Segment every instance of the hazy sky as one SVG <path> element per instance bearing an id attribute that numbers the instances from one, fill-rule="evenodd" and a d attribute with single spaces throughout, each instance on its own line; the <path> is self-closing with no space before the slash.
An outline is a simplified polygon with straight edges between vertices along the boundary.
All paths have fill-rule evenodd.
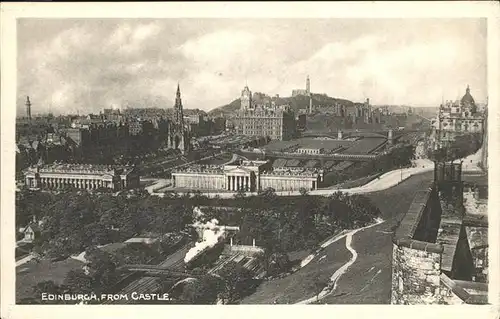
<path id="1" fill-rule="evenodd" d="M 486 20 L 480 19 L 227 19 L 18 19 L 18 110 L 23 112 L 26 95 L 31 97 L 34 113 L 51 111 L 55 114 L 73 112 L 88 113 L 111 107 L 172 107 L 177 83 L 181 85 L 184 107 L 208 110 L 228 103 L 239 96 L 246 82 L 252 91 L 289 96 L 293 88 L 305 88 L 305 77 L 310 74 L 312 92 L 359 101 L 369 97 L 373 104 L 403 104 L 419 106 L 436 106 L 443 99 L 455 99 L 463 95 L 466 85 L 470 83 L 472 96 L 481 103 L 486 97 Z"/>

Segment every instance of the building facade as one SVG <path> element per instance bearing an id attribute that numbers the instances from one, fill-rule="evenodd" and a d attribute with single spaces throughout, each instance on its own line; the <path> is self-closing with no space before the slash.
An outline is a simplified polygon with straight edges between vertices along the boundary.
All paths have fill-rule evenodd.
<path id="1" fill-rule="evenodd" d="M 192 165 L 172 172 L 173 186 L 177 188 L 212 190 L 221 190 L 236 191 L 240 190 L 254 192 L 266 189 L 271 187 L 277 191 L 294 191 L 304 188 L 308 190 L 317 189 L 323 180 L 323 171 L 315 169 L 300 168 L 298 169 L 289 168 L 273 169 L 269 161 L 248 161 L 244 160 L 239 162 L 222 165 Z"/>
<path id="2" fill-rule="evenodd" d="M 83 164 L 54 164 L 50 165 L 39 165 L 29 168 L 24 172 L 26 185 L 28 188 L 41 189 L 59 189 L 72 188 L 92 190 L 102 188 L 107 188 L 115 191 L 123 189 L 135 188 L 139 187 L 139 175 L 135 167 L 129 166 L 120 167 L 116 166 Z"/>
<path id="3" fill-rule="evenodd" d="M 467 86 L 465 94 L 460 101 L 448 101 L 440 105 L 440 107 L 436 118 L 431 121 L 432 128 L 431 133 L 431 137 L 432 147 L 435 149 L 445 147 L 454 141 L 456 136 L 472 133 L 477 133 L 482 134 L 484 129 L 484 115 L 479 110 L 470 92 L 469 86 Z"/>
<path id="4" fill-rule="evenodd" d="M 483 140 L 483 141 L 481 153 L 481 166 L 484 171 L 488 171 L 488 110 L 486 105 L 484 116 Z"/>
<path id="5" fill-rule="evenodd" d="M 241 106 L 233 123 L 237 133 L 249 136 L 267 136 L 274 140 L 288 140 L 293 138 L 296 134 L 296 123 L 295 116 L 288 105 L 283 105 L 279 106 L 271 99 L 259 99 L 258 101 L 252 97 L 252 93 L 246 85 L 241 94 Z"/>

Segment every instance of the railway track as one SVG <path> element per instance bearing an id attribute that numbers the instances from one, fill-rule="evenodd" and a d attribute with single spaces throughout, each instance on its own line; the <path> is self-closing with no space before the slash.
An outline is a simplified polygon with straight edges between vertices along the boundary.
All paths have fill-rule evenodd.
<path id="1" fill-rule="evenodd" d="M 139 294 L 144 293 L 151 293 L 157 291 L 160 287 L 157 277 L 144 277 L 134 281 L 121 290 L 117 295 L 125 295 L 130 296 L 130 294 L 134 292 Z M 157 266 L 166 269 L 171 269 L 175 271 L 180 271 L 184 270 L 185 266 L 184 261 L 184 256 L 190 248 L 192 246 L 188 243 L 175 252 L 169 256 L 162 262 Z M 101 303 L 104 304 L 116 304 L 123 303 L 123 300 L 107 300 Z"/>

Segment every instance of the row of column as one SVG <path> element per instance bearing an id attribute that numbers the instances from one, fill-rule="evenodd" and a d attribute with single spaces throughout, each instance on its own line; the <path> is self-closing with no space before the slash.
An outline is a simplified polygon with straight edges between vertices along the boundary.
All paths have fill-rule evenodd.
<path id="1" fill-rule="evenodd" d="M 174 182 L 175 187 L 197 188 L 206 189 L 224 189 L 224 179 L 217 176 L 203 175 L 198 175 L 194 176 L 173 176 Z"/>
<path id="2" fill-rule="evenodd" d="M 314 190 L 318 189 L 318 180 L 310 180 L 302 179 L 304 180 L 292 179 L 267 179 L 263 182 L 262 189 L 270 187 L 275 189 L 277 191 L 295 191 L 301 188 L 309 189 L 310 190 Z"/>
<path id="3" fill-rule="evenodd" d="M 248 176 L 228 176 L 227 184 L 228 186 L 227 190 L 236 191 L 242 189 L 248 191 L 250 190 L 251 183 L 250 182 L 250 177 Z"/>
<path id="4" fill-rule="evenodd" d="M 101 180 L 91 179 L 86 179 L 64 178 L 40 178 L 41 187 L 46 188 L 58 188 L 56 189 L 70 187 L 88 189 L 97 189 L 103 187 L 107 187 L 108 183 Z"/>

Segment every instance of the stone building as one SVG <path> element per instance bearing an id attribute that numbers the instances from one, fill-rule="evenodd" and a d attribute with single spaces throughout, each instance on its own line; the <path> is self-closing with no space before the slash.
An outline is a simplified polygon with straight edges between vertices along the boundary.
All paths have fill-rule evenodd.
<path id="1" fill-rule="evenodd" d="M 184 121 L 184 115 L 182 102 L 181 97 L 180 87 L 178 84 L 176 95 L 173 118 L 169 124 L 167 139 L 166 143 L 168 148 L 178 150 L 183 154 L 189 152 L 191 144 L 190 142 L 191 138 L 187 126 Z"/>
<path id="2" fill-rule="evenodd" d="M 192 165 L 172 171 L 173 186 L 177 188 L 181 188 L 211 190 L 223 190 L 236 191 L 241 190 L 254 192 L 271 187 L 278 191 L 298 190 L 303 187 L 308 190 L 317 189 L 323 180 L 323 173 L 321 170 L 304 168 L 294 169 L 293 168 L 273 169 L 269 161 L 251 161 L 245 160 L 223 165 Z"/>
<path id="3" fill-rule="evenodd" d="M 435 182 L 427 188 L 416 192 L 413 202 L 398 226 L 393 237 L 392 286 L 391 304 L 482 304 L 487 303 L 487 285 L 484 280 L 485 260 L 487 256 L 482 249 L 487 248 L 487 235 L 478 232 L 470 227 L 470 215 L 464 207 L 463 190 L 461 176 L 461 164 L 447 163 L 435 166 Z M 450 190 L 451 198 L 446 199 L 446 189 Z"/>
<path id="4" fill-rule="evenodd" d="M 483 140 L 483 141 L 481 153 L 481 166 L 484 171 L 488 171 L 488 110 L 486 105 L 484 116 Z"/>
<path id="5" fill-rule="evenodd" d="M 436 118 L 431 121 L 431 137 L 432 147 L 435 149 L 445 147 L 455 140 L 455 137 L 461 135 L 471 133 L 477 133 L 482 134 L 484 129 L 484 114 L 481 113 L 474 99 L 470 93 L 470 89 L 467 85 L 466 92 L 460 101 L 448 101 L 440 105 L 440 107 Z"/>
<path id="6" fill-rule="evenodd" d="M 271 99 L 261 99 L 257 101 L 252 97 L 252 93 L 246 85 L 241 94 L 241 107 L 233 121 L 237 133 L 249 136 L 268 136 L 273 140 L 289 140 L 296 136 L 296 125 L 295 116 L 290 107 L 286 105 L 276 105 L 276 102 Z"/>
<path id="7" fill-rule="evenodd" d="M 53 164 L 51 165 L 38 165 L 27 169 L 24 171 L 26 187 L 38 189 L 55 189 L 74 188 L 91 190 L 102 188 L 108 188 L 115 191 L 123 189 L 134 188 L 139 187 L 139 175 L 135 167 L 129 166 L 124 167 L 104 165 L 78 164 Z"/>

